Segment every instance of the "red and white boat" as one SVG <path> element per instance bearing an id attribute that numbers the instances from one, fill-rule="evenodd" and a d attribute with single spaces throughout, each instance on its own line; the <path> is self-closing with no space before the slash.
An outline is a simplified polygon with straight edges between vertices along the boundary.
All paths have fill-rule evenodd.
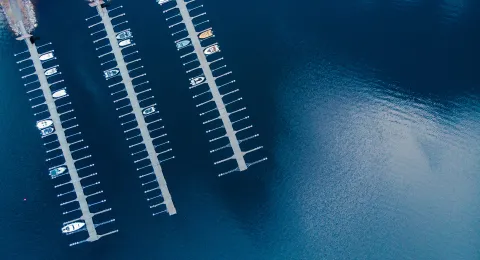
<path id="1" fill-rule="evenodd" d="M 212 45 L 204 49 L 204 54 L 206 55 L 210 55 L 215 53 L 220 52 L 220 50 L 218 44 L 213 44 L 215 45 Z"/>

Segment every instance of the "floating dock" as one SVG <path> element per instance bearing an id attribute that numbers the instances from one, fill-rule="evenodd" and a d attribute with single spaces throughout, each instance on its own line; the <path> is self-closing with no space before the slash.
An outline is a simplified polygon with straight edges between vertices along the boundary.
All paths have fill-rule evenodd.
<path id="1" fill-rule="evenodd" d="M 63 80 L 59 79 L 60 72 L 57 64 L 45 69 L 43 65 L 55 60 L 54 50 L 49 50 L 39 54 L 38 49 L 48 47 L 51 43 L 36 47 L 35 42 L 36 38 L 28 34 L 23 24 L 20 12 L 21 0 L 10 0 L 11 14 L 16 15 L 18 24 L 21 29 L 22 36 L 16 39 L 25 41 L 28 49 L 20 53 L 15 54 L 16 57 L 29 56 L 18 61 L 18 64 L 28 64 L 19 70 L 26 73 L 22 78 L 28 80 L 36 75 L 38 79 L 25 83 L 29 100 L 33 103 L 34 115 L 38 118 L 37 124 L 47 150 L 47 164 L 52 165 L 49 170 L 48 175 L 58 183 L 55 188 L 66 191 L 56 195 L 64 200 L 60 205 L 66 209 L 63 215 L 70 216 L 70 220 L 63 223 L 64 226 L 77 222 L 84 223 L 83 227 L 72 232 L 66 232 L 67 236 L 87 230 L 88 237 L 70 244 L 71 246 L 86 242 L 93 242 L 105 236 L 118 232 L 118 230 L 113 230 L 100 235 L 96 230 L 99 226 L 116 221 L 114 219 L 106 220 L 98 223 L 94 222 L 93 217 L 108 212 L 112 208 L 100 208 L 106 200 L 97 198 L 104 192 L 95 188 L 100 182 L 91 181 L 96 174 L 92 170 L 94 165 L 87 162 L 92 156 L 86 153 L 88 146 L 84 145 L 81 133 L 77 130 L 76 117 L 72 116 L 73 109 L 69 101 L 66 87 L 61 87 Z"/>
<path id="2" fill-rule="evenodd" d="M 235 160 L 236 164 L 235 168 L 219 174 L 221 176 L 237 171 L 243 171 L 255 164 L 267 160 L 267 157 L 254 159 L 249 163 L 245 158 L 247 154 L 260 150 L 263 146 L 253 146 L 246 144 L 247 148 L 242 149 L 241 144 L 254 139 L 260 135 L 247 133 L 253 127 L 247 123 L 248 116 L 241 117 L 246 108 L 238 105 L 242 98 L 234 96 L 238 93 L 238 89 L 231 89 L 236 80 L 229 80 L 227 76 L 232 75 L 232 71 L 225 71 L 226 65 L 218 65 L 224 58 L 219 56 L 220 50 L 219 44 L 213 40 L 215 36 L 212 28 L 208 26 L 209 20 L 201 20 L 206 13 L 201 11 L 203 5 L 189 7 L 195 0 L 185 2 L 184 0 L 156 0 L 159 4 L 165 7 L 164 13 L 170 15 L 165 19 L 170 23 L 169 27 L 176 31 L 171 35 L 179 39 L 175 43 L 178 51 L 182 53 L 181 58 L 187 60 L 184 64 L 187 73 L 197 73 L 197 75 L 190 78 L 191 89 L 198 90 L 198 94 L 194 95 L 193 99 L 201 99 L 197 107 L 204 109 L 199 115 L 209 118 L 202 123 L 211 127 L 205 133 L 215 136 L 208 141 L 217 144 L 209 153 L 221 153 L 226 148 L 230 147 L 234 153 L 228 153 L 213 164 L 217 165 Z M 228 139 L 228 143 L 222 142 L 224 138 Z M 238 134 L 244 137 L 239 139 Z M 184 28 L 178 29 L 182 24 Z M 216 122 L 220 120 L 221 126 Z"/>
<path id="3" fill-rule="evenodd" d="M 113 101 L 117 106 L 116 110 L 122 113 L 119 117 L 122 121 L 121 125 L 127 128 L 124 132 L 127 140 L 135 142 L 128 147 L 135 150 L 131 154 L 136 159 L 134 163 L 140 166 L 136 169 L 140 174 L 139 178 L 145 180 L 142 184 L 145 188 L 146 199 L 151 203 L 150 208 L 155 209 L 154 216 L 165 212 L 171 215 L 177 214 L 160 164 L 175 157 L 169 155 L 172 149 L 168 148 L 170 142 L 166 140 L 167 134 L 163 132 L 164 127 L 161 123 L 162 119 L 158 117 L 158 112 L 149 88 L 147 88 L 148 81 L 139 82 L 146 74 L 140 72 L 143 66 L 137 66 L 141 59 L 137 57 L 139 51 L 132 51 L 126 54 L 121 53 L 125 49 L 130 50 L 134 45 L 132 33 L 129 28 L 119 29 L 129 22 L 120 20 L 125 14 L 123 13 L 110 17 L 110 12 L 123 8 L 121 6 L 107 10 L 108 5 L 101 1 L 90 1 L 90 6 L 96 8 L 97 14 L 85 20 L 94 22 L 89 28 L 97 29 L 102 24 L 103 28 L 92 33 L 91 36 L 104 35 L 92 42 L 100 45 L 96 50 L 109 49 L 98 57 L 105 60 L 102 65 L 108 68 L 104 71 L 104 75 L 107 80 L 121 79 L 108 87 L 113 90 L 111 95 L 117 98 Z M 119 21 L 114 25 L 111 20 Z M 126 57 L 131 60 L 125 62 Z M 128 65 L 137 67 L 128 68 Z"/>

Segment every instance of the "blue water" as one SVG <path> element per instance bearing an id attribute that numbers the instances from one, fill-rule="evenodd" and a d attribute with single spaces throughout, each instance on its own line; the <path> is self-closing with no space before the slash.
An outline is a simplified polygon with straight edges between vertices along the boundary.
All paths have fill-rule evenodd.
<path id="1" fill-rule="evenodd" d="M 160 7 L 152 0 L 133 1 L 115 0 L 114 4 L 124 6 L 177 158 L 165 165 L 166 177 L 179 214 L 173 216 L 150 216 L 126 143 L 84 19 L 95 13 L 82 1 L 36 1 L 39 26 L 36 32 L 44 42 L 53 42 L 64 77 L 68 84 L 84 138 L 90 146 L 108 203 L 120 233 L 70 249 L 67 239 L 59 232 L 63 220 L 54 188 L 45 173 L 45 154 L 13 55 L 24 48 L 3 25 L 0 32 L 0 165 L 0 259 L 9 259 L 191 259 L 480 259 L 480 76 L 478 62 L 480 58 L 480 2 L 473 0 L 412 1 L 400 0 L 378 1 L 367 0 L 245 1 L 238 2 L 211 0 L 203 1 L 228 65 L 233 71 L 256 131 L 261 135 L 257 143 L 264 146 L 269 160 L 247 171 L 219 178 L 208 152 L 210 148 L 188 87 L 188 82 Z"/>

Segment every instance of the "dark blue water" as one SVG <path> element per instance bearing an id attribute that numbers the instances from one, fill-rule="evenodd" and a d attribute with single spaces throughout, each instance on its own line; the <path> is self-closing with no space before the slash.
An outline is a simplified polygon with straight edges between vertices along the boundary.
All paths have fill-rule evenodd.
<path id="1" fill-rule="evenodd" d="M 217 179 L 204 130 L 188 89 L 188 82 L 160 7 L 152 0 L 133 1 L 115 0 L 115 4 L 123 4 L 174 148 L 176 159 L 165 165 L 166 178 L 178 211 L 177 215 L 151 217 L 121 130 L 84 18 L 95 14 L 83 1 L 36 1 L 39 26 L 36 32 L 44 42 L 52 41 L 65 79 L 68 84 L 85 139 L 90 146 L 108 202 L 120 233 L 72 248 L 59 231 L 63 220 L 54 188 L 45 173 L 45 152 L 34 125 L 34 120 L 12 53 L 24 49 L 4 26 L 0 32 L 0 158 L 0 259 L 13 259 L 226 259 L 480 259 L 480 66 L 480 3 L 474 0 L 396 1 L 349 0 L 333 1 L 232 1 L 203 0 L 228 65 L 234 73 L 256 130 L 260 134 L 259 145 L 265 146 L 269 160 L 248 171 Z"/>

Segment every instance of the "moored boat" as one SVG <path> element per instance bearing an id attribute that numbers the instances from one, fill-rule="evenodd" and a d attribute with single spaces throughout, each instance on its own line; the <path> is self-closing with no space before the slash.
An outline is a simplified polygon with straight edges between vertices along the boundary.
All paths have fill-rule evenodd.
<path id="1" fill-rule="evenodd" d="M 52 96 L 53 98 L 57 98 L 62 97 L 67 95 L 66 90 L 64 89 L 60 90 L 59 90 L 53 93 Z"/>
<path id="2" fill-rule="evenodd" d="M 54 128 L 52 127 L 48 127 L 46 128 L 40 130 L 40 131 L 42 135 L 42 136 L 46 136 L 54 132 Z"/>
<path id="3" fill-rule="evenodd" d="M 116 68 L 112 68 L 114 69 L 111 69 L 104 71 L 104 77 L 107 79 L 111 78 L 119 74 L 120 72 L 120 70 Z"/>
<path id="4" fill-rule="evenodd" d="M 119 46 L 122 47 L 129 45 L 132 43 L 131 39 L 127 39 L 119 42 Z"/>
<path id="5" fill-rule="evenodd" d="M 73 222 L 75 223 L 71 223 L 65 226 L 61 229 L 62 231 L 62 233 L 70 233 L 78 230 L 82 228 L 86 224 L 83 222 Z"/>
<path id="6" fill-rule="evenodd" d="M 60 166 L 60 167 L 55 168 L 49 171 L 49 175 L 53 178 L 56 177 L 61 174 L 65 172 L 68 169 L 64 166 Z"/>
<path id="7" fill-rule="evenodd" d="M 198 36 L 199 39 L 206 39 L 212 36 L 213 36 L 213 32 L 212 28 L 210 28 L 200 33 Z"/>
<path id="8" fill-rule="evenodd" d="M 157 3 L 161 5 L 166 3 L 170 1 L 171 0 L 157 0 Z"/>
<path id="9" fill-rule="evenodd" d="M 36 126 L 40 130 L 50 126 L 53 124 L 53 121 L 49 119 L 44 119 L 46 120 L 37 121 Z"/>
<path id="10" fill-rule="evenodd" d="M 194 86 L 198 85 L 204 82 L 205 81 L 205 77 L 203 75 L 201 76 L 200 76 L 193 78 L 190 79 L 190 83 L 193 87 Z"/>
<path id="11" fill-rule="evenodd" d="M 155 107 L 151 106 L 153 107 L 151 107 L 144 109 L 142 113 L 145 115 L 148 115 L 153 113 L 154 111 L 155 113 Z"/>
<path id="12" fill-rule="evenodd" d="M 45 71 L 45 75 L 48 76 L 55 74 L 58 72 L 57 68 L 53 68 L 49 69 Z"/>
<path id="13" fill-rule="evenodd" d="M 131 38 L 132 38 L 132 34 L 129 28 L 128 30 L 127 30 L 120 32 L 116 35 L 116 39 L 121 40 L 125 40 Z"/>
<path id="14" fill-rule="evenodd" d="M 180 41 L 176 43 L 176 45 L 177 49 L 181 49 L 185 47 L 190 45 L 191 41 L 190 43 L 190 40 L 186 39 L 181 41 Z"/>
<path id="15" fill-rule="evenodd" d="M 208 47 L 204 49 L 204 54 L 209 55 L 219 52 L 220 52 L 219 46 L 216 44 L 213 45 Z"/>
<path id="16" fill-rule="evenodd" d="M 52 59 L 54 57 L 53 52 L 49 52 L 47 53 L 42 55 L 38 58 L 42 61 L 46 61 Z"/>

